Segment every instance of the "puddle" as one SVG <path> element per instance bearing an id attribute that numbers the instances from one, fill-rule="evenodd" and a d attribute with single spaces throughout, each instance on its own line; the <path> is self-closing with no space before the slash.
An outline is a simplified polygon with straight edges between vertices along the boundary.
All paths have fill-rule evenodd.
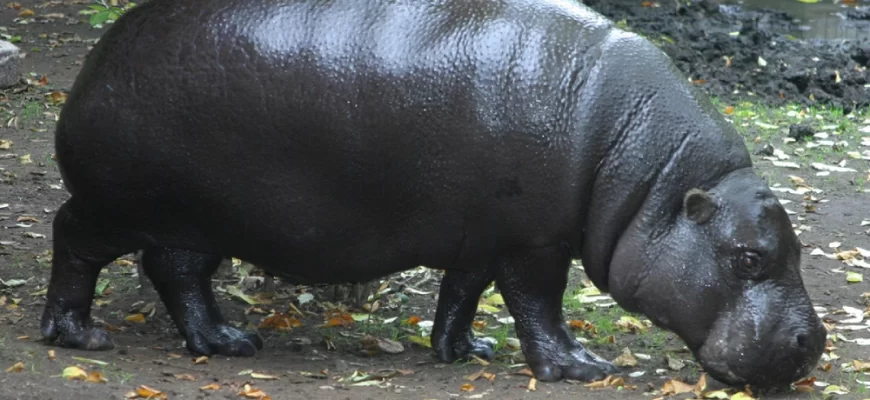
<path id="1" fill-rule="evenodd" d="M 821 0 L 817 3 L 804 3 L 797 0 L 727 0 L 722 2 L 724 5 L 733 4 L 741 5 L 748 10 L 755 10 L 766 8 L 787 12 L 795 18 L 798 29 L 782 33 L 788 34 L 803 39 L 870 39 L 870 20 L 858 20 L 846 18 L 846 13 L 850 10 L 856 10 L 856 5 L 845 6 L 842 1 Z M 859 1 L 857 7 L 870 11 L 870 1 Z"/>

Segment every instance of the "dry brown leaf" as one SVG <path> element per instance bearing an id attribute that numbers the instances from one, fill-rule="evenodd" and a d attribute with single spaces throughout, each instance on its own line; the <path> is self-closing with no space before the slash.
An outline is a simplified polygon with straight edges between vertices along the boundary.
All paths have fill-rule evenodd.
<path id="1" fill-rule="evenodd" d="M 167 399 L 166 394 L 156 389 L 149 387 L 145 385 L 140 385 L 135 392 L 139 397 L 149 399 L 159 399 L 163 400 Z"/>
<path id="2" fill-rule="evenodd" d="M 270 397 L 263 392 L 262 390 L 251 387 L 249 384 L 245 384 L 241 392 L 237 394 L 242 397 L 264 400 L 270 400 Z"/>
<path id="3" fill-rule="evenodd" d="M 858 372 L 870 372 L 870 362 L 864 362 L 857 360 L 853 360 L 852 363 L 853 368 Z"/>
<path id="4" fill-rule="evenodd" d="M 593 389 L 599 389 L 609 387 L 616 387 L 625 386 L 624 379 L 620 377 L 615 377 L 612 375 L 608 375 L 605 379 L 588 383 L 583 386 Z"/>
<path id="5" fill-rule="evenodd" d="M 670 379 L 666 382 L 665 382 L 661 389 L 661 393 L 666 396 L 670 395 L 686 393 L 690 393 L 694 391 L 695 387 L 686 383 L 674 379 Z"/>
<path id="6" fill-rule="evenodd" d="M 466 384 L 461 385 L 460 390 L 464 392 L 470 392 L 475 390 L 474 386 L 473 385 L 469 383 L 464 383 Z"/>
<path id="7" fill-rule="evenodd" d="M 207 364 L 208 362 L 208 356 L 201 356 L 194 359 L 193 358 L 193 363 L 198 365 L 199 364 Z"/>
<path id="8" fill-rule="evenodd" d="M 106 383 L 107 381 L 102 372 L 98 371 L 92 371 L 87 374 L 85 381 L 93 383 Z"/>
<path id="9" fill-rule="evenodd" d="M 48 358 L 53 361 L 56 359 L 56 354 L 55 350 L 49 350 L 48 353 Z"/>
<path id="10" fill-rule="evenodd" d="M 326 327 L 347 326 L 353 325 L 355 321 L 350 313 L 342 312 L 338 313 L 332 313 L 327 316 L 327 321 L 325 325 Z"/>
<path id="11" fill-rule="evenodd" d="M 199 389 L 203 391 L 210 390 L 219 390 L 221 387 L 221 385 L 216 383 L 212 383 L 204 386 L 201 386 Z"/>
<path id="12" fill-rule="evenodd" d="M 145 323 L 145 318 L 144 314 L 138 313 L 137 314 L 127 315 L 129 316 L 125 317 L 125 321 L 132 323 Z"/>
<path id="13" fill-rule="evenodd" d="M 25 368 L 25 366 L 23 362 L 17 362 L 17 363 L 11 366 L 5 370 L 5 372 L 10 373 L 16 373 L 23 372 Z"/>
<path id="14" fill-rule="evenodd" d="M 188 381 L 195 381 L 196 379 L 195 377 L 189 374 L 174 374 L 174 376 L 176 379 Z"/>
<path id="15" fill-rule="evenodd" d="M 524 368 L 518 371 L 512 372 L 512 374 L 517 375 L 521 375 L 530 377 L 534 377 L 534 375 L 532 371 L 528 368 Z"/>
<path id="16" fill-rule="evenodd" d="M 276 376 L 259 373 L 251 373 L 250 376 L 254 379 L 269 380 L 273 380 L 280 379 Z"/>
<path id="17" fill-rule="evenodd" d="M 422 318 L 418 316 L 415 315 L 410 317 L 405 321 L 406 323 L 407 324 L 413 326 L 418 324 L 418 323 L 422 321 Z"/>
<path id="18" fill-rule="evenodd" d="M 613 360 L 613 364 L 618 367 L 634 367 L 638 365 L 638 362 L 632 354 L 629 348 L 625 347 L 622 351 L 620 355 Z"/>
<path id="19" fill-rule="evenodd" d="M 284 313 L 278 313 L 264 319 L 258 327 L 261 329 L 274 329 L 284 331 L 290 331 L 294 328 L 302 326 L 302 324 L 299 320 Z"/>
<path id="20" fill-rule="evenodd" d="M 798 392 L 811 392 L 815 391 L 814 386 L 816 379 L 815 377 L 807 377 L 798 381 L 793 384 Z"/>
<path id="21" fill-rule="evenodd" d="M 467 376 L 466 375 L 466 380 L 473 381 L 474 381 L 478 379 L 482 376 L 485 371 L 485 368 L 483 368 L 479 370 L 479 371 Z"/>
<path id="22" fill-rule="evenodd" d="M 18 16 L 21 17 L 31 17 L 35 16 L 35 12 L 31 9 L 23 9 L 19 12 Z"/>
<path id="23" fill-rule="evenodd" d="M 532 379 L 531 377 L 527 387 L 529 391 L 536 391 L 536 379 L 533 377 Z"/>

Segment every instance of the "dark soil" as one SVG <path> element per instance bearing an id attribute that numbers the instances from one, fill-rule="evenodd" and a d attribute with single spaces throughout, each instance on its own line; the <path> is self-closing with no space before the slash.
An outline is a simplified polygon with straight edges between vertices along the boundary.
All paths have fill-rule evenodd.
<path id="1" fill-rule="evenodd" d="M 772 10 L 750 11 L 708 0 L 692 2 L 689 6 L 675 7 L 673 2 L 662 1 L 662 7 L 644 7 L 640 1 L 584 0 L 585 3 L 615 21 L 624 21 L 630 29 L 653 40 L 672 58 L 683 72 L 706 91 L 725 100 L 732 101 L 750 96 L 772 105 L 780 105 L 790 101 L 805 104 L 829 104 L 849 110 L 870 105 L 870 52 L 870 40 L 818 40 L 806 41 L 791 39 L 787 33 L 797 29 L 793 17 L 786 13 Z"/>
<path id="2" fill-rule="evenodd" d="M 243 384 L 250 383 L 277 399 L 341 399 L 397 398 L 428 399 L 473 398 L 534 399 L 538 398 L 647 399 L 670 377 L 693 383 L 700 377 L 696 366 L 658 374 L 655 370 L 666 367 L 666 357 L 690 359 L 675 336 L 658 331 L 645 334 L 615 333 L 613 344 L 605 336 L 579 332 L 596 352 L 611 360 L 625 347 L 653 357 L 624 372 L 646 371 L 644 376 L 625 379 L 633 388 L 592 390 L 574 382 L 537 383 L 537 391 L 528 390 L 529 377 L 516 374 L 516 350 L 500 349 L 498 361 L 486 369 L 496 374 L 494 381 L 465 379 L 483 367 L 475 363 L 452 365 L 434 363 L 430 350 L 410 342 L 409 335 L 419 335 L 418 329 L 392 322 L 320 329 L 327 305 L 317 290 L 314 302 L 297 306 L 306 313 L 301 326 L 289 332 L 262 329 L 266 348 L 254 358 L 211 357 L 206 364 L 195 364 L 152 289 L 138 287 L 133 255 L 106 268 L 102 277 L 109 280 L 111 291 L 100 298 L 92 313 L 102 325 L 115 328 L 116 349 L 102 353 L 64 349 L 40 342 L 39 319 L 45 301 L 42 292 L 49 278 L 53 213 L 68 196 L 53 160 L 53 129 L 59 107 L 50 100 L 70 88 L 89 47 L 104 30 L 91 28 L 78 12 L 86 7 L 84 1 L 20 0 L 21 8 L 0 7 L 0 33 L 20 38 L 27 83 L 0 93 L 0 139 L 14 142 L 9 150 L 0 150 L 0 278 L 5 282 L 21 278 L 23 286 L 0 287 L 0 365 L 3 369 L 23 361 L 24 372 L 0 372 L 0 399 L 120 398 L 142 384 L 165 391 L 172 398 L 237 398 Z M 755 99 L 777 104 L 784 101 L 827 102 L 845 107 L 867 106 L 867 72 L 855 69 L 869 61 L 858 49 L 868 43 L 814 44 L 789 40 L 773 30 L 786 29 L 789 19 L 780 13 L 720 13 L 695 5 L 679 13 L 669 5 L 658 8 L 639 7 L 640 0 L 586 1 L 615 20 L 627 19 L 628 27 L 655 40 L 693 80 L 705 80 L 698 87 L 733 103 L 753 91 Z M 825 200 L 813 212 L 799 211 L 793 222 L 813 226 L 800 236 L 804 244 L 804 280 L 816 304 L 832 311 L 844 305 L 865 308 L 861 294 L 870 291 L 866 282 L 847 286 L 841 273 L 831 272 L 844 266 L 838 261 L 809 256 L 809 252 L 834 240 L 870 249 L 870 239 L 859 221 L 870 218 L 870 200 L 854 189 L 856 179 L 852 176 L 827 181 Z M 383 296 L 375 316 L 380 319 L 433 318 L 438 279 L 419 272 L 389 277 L 393 293 Z M 854 380 L 870 378 L 841 371 L 841 364 L 868 357 L 868 348 L 839 341 L 831 371 L 813 370 L 813 377 L 848 387 L 856 398 L 864 398 Z M 256 327 L 265 316 L 237 299 L 221 293 L 219 299 L 227 319 L 243 327 Z M 400 340 L 405 350 L 398 354 L 367 357 L 360 353 L 360 338 L 365 334 Z M 285 311 L 307 289 L 279 283 L 273 303 L 257 306 L 265 311 Z M 109 383 L 102 384 L 60 379 L 63 368 L 74 365 L 103 371 Z M 567 319 L 601 319 L 600 327 L 625 313 L 577 306 L 567 310 Z M 137 302 L 157 304 L 143 325 L 124 321 Z M 355 371 L 391 375 L 377 386 L 351 386 Z M 492 316 L 480 315 L 488 324 L 487 335 L 500 336 L 499 325 Z M 277 376 L 278 380 L 258 380 L 240 372 L 247 370 Z M 582 288 L 582 272 L 572 269 L 572 288 Z M 809 398 L 820 394 L 790 393 L 771 398 Z M 83 357 L 108 362 L 109 366 L 97 366 L 71 357 Z M 215 382 L 223 386 L 216 392 L 202 391 L 199 387 Z M 18 18 L 22 8 L 35 10 L 36 17 Z M 237 278 L 214 282 L 219 288 L 235 282 Z M 256 285 L 245 290 L 250 296 L 263 290 Z M 760 173 L 772 172 L 769 164 L 759 164 Z M 731 67 L 725 68 L 722 56 L 733 57 Z M 759 54 L 769 63 L 765 69 L 757 64 Z M 196 381 L 181 380 L 176 374 L 190 374 Z M 832 84 L 834 71 L 839 71 L 842 82 Z M 55 360 L 47 358 L 48 350 L 56 351 Z M 810 177 L 811 170 L 792 171 Z M 734 30 L 742 32 L 737 38 L 727 34 Z M 460 389 L 470 382 L 473 392 Z"/>

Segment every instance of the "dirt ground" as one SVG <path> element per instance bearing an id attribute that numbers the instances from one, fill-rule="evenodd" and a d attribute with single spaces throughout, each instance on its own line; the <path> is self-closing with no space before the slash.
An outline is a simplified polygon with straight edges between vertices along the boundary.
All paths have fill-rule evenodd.
<path id="1" fill-rule="evenodd" d="M 64 349 L 40 342 L 39 324 L 49 272 L 53 214 L 67 197 L 53 159 L 53 128 L 64 92 L 69 90 L 87 50 L 105 29 L 93 29 L 79 12 L 87 7 L 84 1 L 21 1 L 0 6 L 0 34 L 22 48 L 26 82 L 0 94 L 0 343 L 0 383 L 0 399 L 121 398 L 143 385 L 162 391 L 169 398 L 240 398 L 246 383 L 276 399 L 371 399 L 528 398 L 649 399 L 661 397 L 663 384 L 672 379 L 694 384 L 702 374 L 674 336 L 653 328 L 630 329 L 616 322 L 629 316 L 590 289 L 579 267 L 572 271 L 572 293 L 567 293 L 566 314 L 593 350 L 613 361 L 625 347 L 634 353 L 638 366 L 624 368 L 622 384 L 593 389 L 577 382 L 537 383 L 532 387 L 514 347 L 508 313 L 490 293 L 481 310 L 479 331 L 500 343 L 499 357 L 488 367 L 475 362 L 450 365 L 436 363 L 429 349 L 417 342 L 434 316 L 438 274 L 420 269 L 380 280 L 381 296 L 365 302 L 371 313 L 325 301 L 324 291 L 278 283 L 274 298 L 263 295 L 262 278 L 246 271 L 246 263 L 215 279 L 225 316 L 243 327 L 257 328 L 272 311 L 301 315 L 273 321 L 302 324 L 290 330 L 261 329 L 266 348 L 253 358 L 210 357 L 205 363 L 195 363 L 150 286 L 139 288 L 134 256 L 119 260 L 104 271 L 92 316 L 113 334 L 117 348 L 102 353 Z M 870 204 L 865 186 L 868 174 L 870 123 L 866 43 L 818 44 L 785 41 L 774 28 L 784 21 L 779 14 L 766 14 L 770 24 L 745 28 L 736 42 L 728 33 L 739 16 L 716 16 L 699 5 L 678 13 L 668 1 L 661 7 L 640 7 L 640 1 L 586 1 L 658 42 L 703 89 L 718 97 L 717 103 L 746 137 L 760 174 L 766 176 L 790 211 L 803 243 L 803 277 L 815 305 L 830 328 L 831 344 L 806 390 L 759 394 L 764 398 L 870 398 L 870 378 L 859 362 L 870 362 L 870 277 L 851 283 L 869 272 L 860 249 L 870 249 Z M 103 374 L 104 384 L 63 378 L 61 373 L 73 366 Z M 789 127 L 797 122 L 811 126 L 816 136 L 789 142 Z M 401 343 L 382 341 L 380 354 L 366 356 L 365 335 Z M 767 70 L 758 68 L 759 54 L 772 66 L 786 59 L 790 66 Z M 709 379 L 706 392 L 725 387 Z M 729 70 L 724 70 L 722 56 L 734 57 Z M 823 67 L 807 67 L 817 55 Z M 783 40 L 784 45 L 767 47 L 769 40 Z M 250 303 L 234 294 L 240 287 Z M 826 173 L 819 165 L 840 167 Z M 800 103 L 789 108 L 772 108 L 787 103 Z M 319 327 L 345 321 L 348 326 Z M 597 334 L 582 327 L 597 326 Z M 692 398 L 691 393 L 671 397 Z M 219 389 L 202 388 L 217 383 Z"/>

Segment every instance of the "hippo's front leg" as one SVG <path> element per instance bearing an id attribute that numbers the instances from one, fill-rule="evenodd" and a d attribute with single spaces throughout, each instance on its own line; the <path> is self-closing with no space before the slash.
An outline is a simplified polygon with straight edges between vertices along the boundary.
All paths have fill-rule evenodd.
<path id="1" fill-rule="evenodd" d="M 445 362 L 452 362 L 459 359 L 466 359 L 473 355 L 486 359 L 491 358 L 494 352 L 492 345 L 484 340 L 474 338 L 471 327 L 481 294 L 494 279 L 494 274 L 491 267 L 488 267 L 468 272 L 453 270 L 447 272 L 441 282 L 437 309 L 431 339 L 433 347 L 439 359 Z"/>
<path id="2" fill-rule="evenodd" d="M 585 381 L 599 380 L 618 370 L 614 365 L 587 350 L 570 332 L 563 319 L 562 308 L 562 297 L 567 285 L 567 277 L 570 264 L 570 252 L 566 245 L 515 251 L 501 258 L 496 265 L 496 282 L 503 295 L 506 304 L 515 321 L 516 330 L 527 363 L 537 379 L 544 381 L 556 381 L 564 378 Z"/>

